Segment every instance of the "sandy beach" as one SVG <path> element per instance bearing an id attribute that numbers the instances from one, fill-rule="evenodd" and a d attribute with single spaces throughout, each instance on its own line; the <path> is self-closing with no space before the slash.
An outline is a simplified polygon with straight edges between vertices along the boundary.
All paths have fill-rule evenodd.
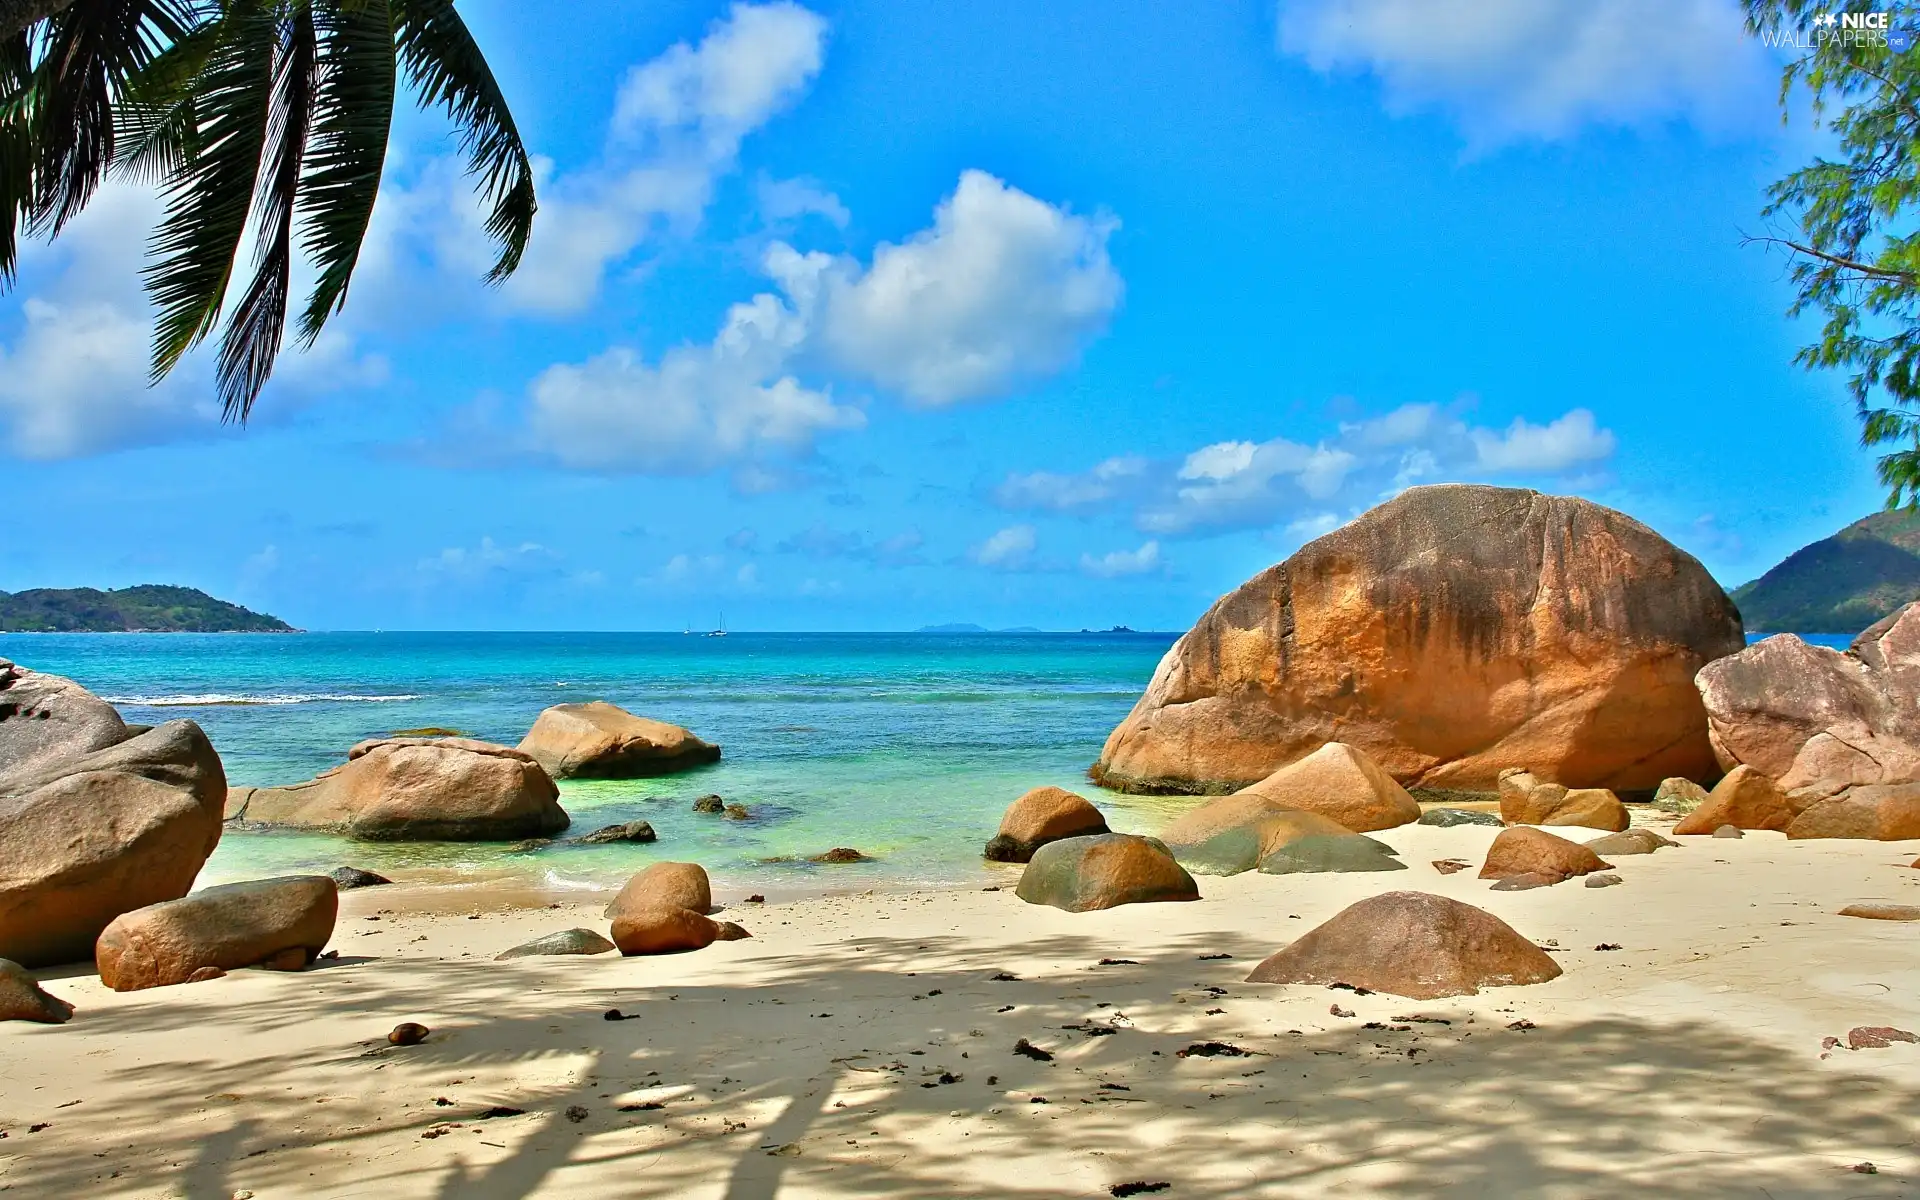
<path id="1" fill-rule="evenodd" d="M 1908 1114 L 1920 1097 L 1920 1045 L 1824 1049 L 1859 1025 L 1920 1030 L 1920 950 L 1914 925 L 1837 916 L 1856 900 L 1920 901 L 1919 843 L 1686 838 L 1682 848 L 1615 861 L 1625 886 L 1496 892 L 1468 871 L 1443 877 L 1429 860 L 1481 857 L 1495 830 L 1407 826 L 1380 834 L 1411 866 L 1398 873 L 1201 878 L 1202 900 L 1075 914 L 1024 904 L 1005 890 L 858 894 L 754 905 L 716 878 L 716 901 L 755 936 L 668 958 L 492 958 L 521 940 L 574 925 L 601 928 L 604 896 L 398 886 L 345 892 L 332 958 L 301 974 L 246 970 L 206 983 L 115 995 L 82 967 L 39 974 L 80 1011 L 69 1026 L 0 1028 L 8 1068 L 0 1088 L 0 1188 L 27 1196 L 226 1197 L 839 1196 L 1098 1196 L 1123 1183 L 1166 1183 L 1171 1196 L 1909 1196 L 1917 1169 Z M 1253 964 L 1358 898 L 1403 887 L 1470 900 L 1554 951 L 1566 974 L 1549 983 L 1427 1003 L 1316 987 L 1243 984 Z M 393 1048 L 384 1035 L 409 1019 L 433 1029 L 424 1045 Z M 1045 1063 L 1013 1052 L 1021 1038 L 1054 1056 Z"/>

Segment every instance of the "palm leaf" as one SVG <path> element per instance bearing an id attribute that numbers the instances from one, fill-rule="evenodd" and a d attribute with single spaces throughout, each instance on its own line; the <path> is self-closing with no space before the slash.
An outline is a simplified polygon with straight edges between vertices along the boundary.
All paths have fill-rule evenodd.
<path id="1" fill-rule="evenodd" d="M 367 231 L 381 182 L 395 96 L 396 66 L 392 13 L 387 0 L 365 0 L 362 4 L 324 13 L 319 51 L 319 76 L 307 174 L 301 192 L 302 245 L 319 276 L 301 319 L 300 341 L 310 347 L 330 315 L 342 306 Z"/>
<path id="2" fill-rule="evenodd" d="M 157 312 L 151 376 L 161 378 L 216 325 L 247 219 L 265 147 L 274 87 L 276 22 L 260 0 L 231 0 L 205 69 L 195 83 L 199 150 L 167 186 L 167 210 L 153 237 L 144 280 Z"/>
<path id="3" fill-rule="evenodd" d="M 23 32 L 0 42 L 0 289 L 12 284 L 16 267 L 18 230 L 31 219 L 33 191 L 33 155 L 27 94 L 31 70 L 30 47 L 27 34 Z"/>
<path id="4" fill-rule="evenodd" d="M 530 162 L 505 101 L 480 49 L 449 0 L 393 0 L 396 34 L 403 64 L 423 106 L 442 105 L 461 133 L 462 146 L 469 156 L 468 173 L 478 177 L 483 200 L 490 208 L 485 230 L 501 247 L 501 255 L 486 277 L 491 284 L 501 282 L 517 268 L 526 246 L 537 206 Z"/>
<path id="5" fill-rule="evenodd" d="M 181 173 L 198 148 L 198 117 L 194 99 L 194 87 L 205 70 L 223 26 L 210 18 L 184 34 L 127 82 L 114 109 L 114 146 L 110 169 L 124 177 L 160 185 Z"/>
<path id="6" fill-rule="evenodd" d="M 318 51 L 312 7 L 300 2 L 280 25 L 261 176 L 254 216 L 259 230 L 254 279 L 229 319 L 218 357 L 216 380 L 225 419 L 244 421 L 271 373 L 280 348 L 287 314 L 295 213 L 313 113 Z"/>

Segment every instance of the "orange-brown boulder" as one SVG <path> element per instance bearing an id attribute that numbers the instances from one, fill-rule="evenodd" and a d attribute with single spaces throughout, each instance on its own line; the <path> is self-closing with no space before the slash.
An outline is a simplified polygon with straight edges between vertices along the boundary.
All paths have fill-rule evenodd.
<path id="1" fill-rule="evenodd" d="M 1558 784 L 1539 780 L 1528 771 L 1511 769 L 1500 772 L 1498 783 L 1502 819 L 1510 824 L 1587 827 L 1612 832 L 1624 831 L 1631 822 L 1626 807 L 1611 790 L 1601 788 L 1570 789 Z"/>
<path id="2" fill-rule="evenodd" d="M 89 959 L 101 930 L 122 913 L 185 895 L 221 837 L 221 807 L 227 788 L 221 761 L 199 726 L 184 720 L 167 723 L 90 754 L 45 761 L 0 776 L 0 956 L 31 968 Z"/>
<path id="3" fill-rule="evenodd" d="M 1840 794 L 1813 804 L 1797 814 L 1785 830 L 1789 839 L 1856 838 L 1893 841 L 1920 838 L 1920 783 L 1865 785 L 1851 788 Z"/>
<path id="4" fill-rule="evenodd" d="M 1348 832 L 1371 832 L 1418 821 L 1422 813 L 1417 801 L 1361 749 L 1341 742 L 1330 742 L 1300 760 L 1282 768 L 1243 790 L 1286 808 L 1320 814 L 1341 824 Z"/>
<path id="5" fill-rule="evenodd" d="M 1695 672 L 1745 644 L 1738 611 L 1702 565 L 1630 517 L 1581 499 L 1474 485 L 1414 487 L 1300 550 L 1217 602 L 1166 654 L 1140 702 L 1108 738 L 1095 771 L 1106 785 L 1142 791 L 1204 792 L 1251 784 L 1333 740 L 1356 746 L 1405 786 L 1491 791 L 1502 768 L 1527 765 L 1571 787 L 1651 788 L 1667 775 L 1711 776 L 1714 762 Z"/>
<path id="6" fill-rule="evenodd" d="M 707 742 L 682 727 L 638 716 L 603 700 L 586 703 L 555 705 L 542 711 L 518 748 L 535 758 L 555 780 L 574 777 L 621 778 L 654 776 L 683 771 L 720 760 L 722 747 Z"/>
<path id="7" fill-rule="evenodd" d="M 1027 864 L 1015 892 L 1027 903 L 1048 905 L 1075 912 L 1103 909 L 1131 903 L 1198 900 L 1199 894 L 1193 879 L 1158 840 L 1119 833 L 1064 839 L 1041 847 Z"/>
<path id="8" fill-rule="evenodd" d="M 621 912 L 652 908 L 685 908 L 704 915 L 712 909 L 710 878 L 702 866 L 693 863 L 657 862 L 632 876 L 605 911 L 607 918 L 617 917 Z"/>
<path id="9" fill-rule="evenodd" d="M 1503 830 L 1492 842 L 1479 875 L 1482 879 L 1505 879 L 1533 875 L 1546 883 L 1557 883 L 1569 878 L 1608 868 L 1609 864 L 1585 846 L 1535 828 L 1520 826 Z"/>
<path id="10" fill-rule="evenodd" d="M 624 956 L 670 953 L 700 949 L 723 937 L 722 925 L 706 915 L 712 907 L 710 880 L 703 867 L 690 863 L 666 862 L 653 864 L 629 879 L 604 913 L 612 920 L 611 938 Z"/>
<path id="11" fill-rule="evenodd" d="M 1492 914 L 1453 899 L 1411 891 L 1395 891 L 1358 901 L 1258 965 L 1246 978 L 1249 983 L 1345 984 L 1417 1000 L 1476 994 L 1482 988 L 1540 983 L 1557 977 L 1563 972 L 1548 954 Z"/>
<path id="12" fill-rule="evenodd" d="M 348 761 L 308 781 L 281 788 L 233 788 L 225 804 L 225 819 L 257 826 L 327 830 L 360 840 L 509 841 L 554 835 L 570 825 L 553 780 L 531 756 L 510 747 L 459 737 L 410 737 L 366 740 L 349 749 Z"/>
<path id="13" fill-rule="evenodd" d="M 315 960 L 333 934 L 337 911 L 337 887 L 329 876 L 288 876 L 219 886 L 120 915 L 101 934 L 94 950 L 101 981 L 118 992 L 185 983 L 205 967 L 229 970 L 265 964 L 281 969 L 299 969 Z"/>
<path id="14" fill-rule="evenodd" d="M 1743 830 L 1785 830 L 1795 817 L 1786 797 L 1775 781 L 1754 768 L 1743 764 L 1734 768 L 1716 784 L 1700 807 L 1677 822 L 1672 831 L 1677 835 L 1710 834 L 1722 826 L 1730 825 Z"/>
<path id="15" fill-rule="evenodd" d="M 996 835 L 986 844 L 985 857 L 992 861 L 1025 863 L 1041 845 L 1067 837 L 1082 836 L 1109 832 L 1104 817 L 1092 803 L 1076 793 L 1054 786 L 1042 786 L 1025 792 L 1006 810 Z"/>
<path id="16" fill-rule="evenodd" d="M 71 1019 L 75 1010 L 71 1004 L 45 991 L 34 976 L 19 964 L 0 958 L 0 1021 L 22 1020 L 59 1025 Z"/>
<path id="17" fill-rule="evenodd" d="M 1231 875 L 1254 869 L 1267 856 L 1304 837 L 1352 834 L 1345 825 L 1319 814 L 1285 808 L 1257 793 L 1247 792 L 1214 799 L 1180 816 L 1163 830 L 1159 838 L 1181 865 L 1194 872 L 1215 875 Z"/>

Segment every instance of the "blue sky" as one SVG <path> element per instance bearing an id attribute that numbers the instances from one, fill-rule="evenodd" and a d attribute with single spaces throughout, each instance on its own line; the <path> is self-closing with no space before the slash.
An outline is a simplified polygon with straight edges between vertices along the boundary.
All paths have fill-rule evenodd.
<path id="1" fill-rule="evenodd" d="M 57 245 L 34 247 L 0 309 L 0 457 L 17 507 L 1 533 L 0 587 L 189 583 L 312 628 L 677 628 L 897 629 L 955 620 L 996 626 L 1180 628 L 1247 576 L 1410 483 L 1470 479 L 1584 495 L 1648 521 L 1733 586 L 1880 504 L 1840 379 L 1798 370 L 1783 261 L 1753 246 L 1765 185 L 1818 149 L 1804 121 L 1781 126 L 1774 61 L 1742 35 L 1732 0 L 1296 0 L 1274 3 L 568 3 L 463 3 L 542 165 L 542 210 L 525 269 L 499 291 L 478 282 L 488 254 L 444 124 L 427 114 L 401 120 L 373 236 L 343 313 L 312 353 L 284 361 L 245 431 L 215 421 L 206 354 L 153 390 L 143 385 L 147 317 L 135 274 L 155 199 L 114 184 Z"/>

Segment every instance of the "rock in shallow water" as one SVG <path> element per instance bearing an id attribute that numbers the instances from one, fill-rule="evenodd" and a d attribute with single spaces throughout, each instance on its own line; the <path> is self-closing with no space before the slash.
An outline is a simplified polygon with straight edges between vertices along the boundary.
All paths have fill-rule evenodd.
<path id="1" fill-rule="evenodd" d="M 594 955 L 616 950 L 615 944 L 591 929 L 574 928 L 534 939 L 508 949 L 495 956 L 496 961 L 535 956 L 580 955 Z"/>
<path id="2" fill-rule="evenodd" d="M 339 889 L 346 890 L 363 887 L 391 885 L 391 880 L 374 872 L 343 865 L 328 873 Z"/>
<path id="3" fill-rule="evenodd" d="M 575 839 L 582 844 L 651 843 L 657 841 L 657 835 L 650 823 L 644 820 L 636 820 L 628 822 L 606 826 Z"/>
<path id="4" fill-rule="evenodd" d="M 31 973 L 12 960 L 0 959 L 0 1021 L 19 1020 L 56 1024 L 70 1020 L 75 1011 L 72 1005 L 46 992 Z"/>
<path id="5" fill-rule="evenodd" d="M 664 775 L 719 761 L 722 748 L 701 739 L 682 727 L 638 716 L 607 702 L 596 702 L 558 705 L 544 709 L 518 748 L 538 761 L 553 778 L 627 778 Z"/>
<path id="6" fill-rule="evenodd" d="M 710 794 L 697 798 L 692 805 L 692 811 L 699 813 L 714 814 L 722 813 L 726 807 L 726 803 L 722 797 Z"/>
<path id="7" fill-rule="evenodd" d="M 1076 793 L 1055 786 L 1044 786 L 1029 790 L 1014 801 L 1004 813 L 996 834 L 986 845 L 984 855 L 990 861 L 1026 863 L 1040 846 L 1068 837 L 1093 835 L 1109 832 L 1104 817 L 1092 803 Z"/>

